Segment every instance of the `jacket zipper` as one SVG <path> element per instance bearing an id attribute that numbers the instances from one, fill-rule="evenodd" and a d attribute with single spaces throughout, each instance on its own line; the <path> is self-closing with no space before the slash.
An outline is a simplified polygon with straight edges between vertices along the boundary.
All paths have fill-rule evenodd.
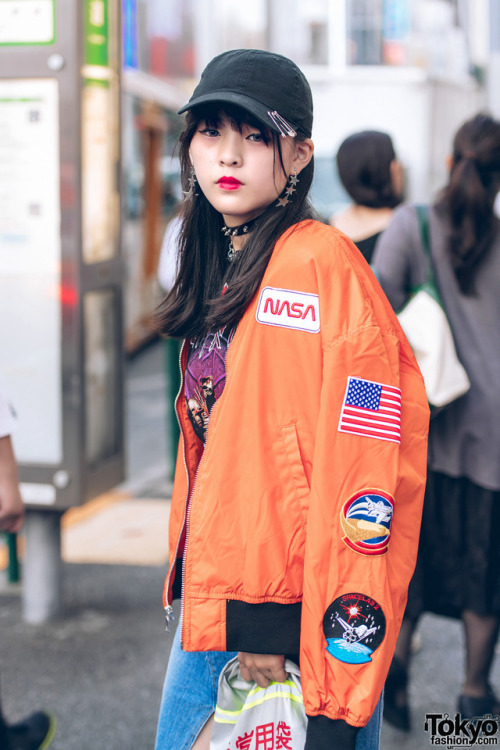
<path id="1" fill-rule="evenodd" d="M 199 468 L 202 463 L 204 452 L 197 468 L 193 482 L 192 490 L 188 493 L 188 497 L 186 506 L 185 517 L 183 528 L 185 527 L 186 531 L 184 543 L 184 558 L 182 567 L 181 586 L 181 595 L 180 599 L 181 603 L 180 610 L 181 629 L 184 627 L 184 620 L 183 615 L 185 596 L 185 575 L 188 546 L 189 532 L 189 520 L 191 508 L 191 502 L 195 489 Z M 181 648 L 183 644 L 183 640 L 182 629 L 181 632 Z M 185 458 L 185 450 L 184 453 L 184 462 L 187 471 L 187 464 Z"/>
<path id="2" fill-rule="evenodd" d="M 184 563 L 187 551 L 189 531 L 190 500 L 193 495 L 200 466 L 203 459 L 203 454 L 197 467 L 191 489 L 190 485 L 190 481 L 186 458 L 185 437 L 182 425 L 179 416 L 177 408 L 177 403 L 184 384 L 184 374 L 182 370 L 182 357 L 186 343 L 184 341 L 179 357 L 179 366 L 181 374 L 181 380 L 180 387 L 174 402 L 176 416 L 182 438 L 183 460 L 188 486 L 185 501 L 184 520 L 177 541 L 174 558 L 174 562 L 170 567 L 170 571 L 165 588 L 165 600 L 164 604 L 166 623 L 166 631 L 170 630 L 170 621 L 174 619 L 173 608 L 171 604 L 168 600 L 172 575 L 176 565 L 177 556 L 184 529 L 186 530 L 184 542 Z M 180 620 L 183 620 L 182 616 L 184 607 L 185 573 L 185 563 L 182 567 L 181 588 L 181 601 Z M 182 633 L 181 635 L 181 646 L 182 644 Z"/>
<path id="3" fill-rule="evenodd" d="M 221 396 L 213 406 L 210 414 L 210 418 L 206 433 L 203 453 L 197 467 L 193 481 L 192 488 L 188 490 L 188 494 L 186 503 L 185 520 L 183 527 L 186 531 L 184 546 L 184 557 L 182 569 L 181 586 L 181 606 L 180 613 L 181 627 L 184 628 L 184 620 L 183 615 L 185 596 L 185 581 L 187 556 L 188 552 L 189 532 L 190 525 L 189 523 L 192 504 L 192 499 L 194 495 L 198 475 L 205 456 L 207 441 L 213 421 L 214 414 L 217 410 L 218 406 L 223 394 Z M 187 472 L 187 464 L 185 454 L 185 443 L 183 434 L 183 452 L 184 464 Z M 183 638 L 181 629 L 181 647 L 183 644 Z M 177 547 L 178 550 L 179 541 Z"/>
<path id="4" fill-rule="evenodd" d="M 189 521 L 191 509 L 191 501 L 193 497 L 200 468 L 204 459 L 208 442 L 208 437 L 214 421 L 214 416 L 217 411 L 224 396 L 224 391 L 220 397 L 214 404 L 210 413 L 210 417 L 205 438 L 204 449 L 196 470 L 191 491 L 188 486 L 188 495 L 186 501 L 185 523 L 182 528 L 186 527 L 186 533 L 184 545 L 184 558 L 182 570 L 181 587 L 181 603 L 180 618 L 182 622 L 182 628 L 184 628 L 184 620 L 182 616 L 184 607 L 185 580 L 189 533 Z M 232 350 L 230 344 L 227 350 L 225 359 L 226 381 L 227 383 L 228 367 L 228 363 Z M 180 430 L 183 437 L 183 455 L 186 472 L 188 472 L 186 459 L 184 434 L 179 421 Z M 181 647 L 183 644 L 182 629 L 181 631 Z M 176 555 L 179 544 L 180 536 L 177 544 Z M 234 340 L 235 333 L 230 343 L 231 345 Z M 179 422 L 178 414 L 176 410 L 177 417 Z M 189 474 L 188 476 L 188 483 L 189 485 Z"/>
<path id="5" fill-rule="evenodd" d="M 181 377 L 179 390 L 174 401 L 174 407 L 177 420 L 182 438 L 183 452 L 183 460 L 186 473 L 188 489 L 185 504 L 184 520 L 178 537 L 173 561 L 170 565 L 170 570 L 165 587 L 164 602 L 164 606 L 166 622 L 166 631 L 170 630 L 170 621 L 174 619 L 173 608 L 169 600 L 169 595 L 171 584 L 172 575 L 177 563 L 177 555 L 184 528 L 186 525 L 187 508 L 190 494 L 189 479 L 189 473 L 186 460 L 185 447 L 185 441 L 184 434 L 177 410 L 177 403 L 184 384 L 184 374 L 182 370 L 182 357 L 186 343 L 185 339 L 181 348 L 179 355 L 179 369 Z"/>
<path id="6" fill-rule="evenodd" d="M 174 558 L 174 562 L 170 566 L 170 570 L 165 587 L 164 601 L 164 605 L 166 624 L 166 631 L 170 631 L 170 621 L 175 619 L 173 612 L 173 608 L 169 600 L 169 595 L 172 576 L 176 564 L 180 541 L 185 528 L 186 532 L 184 543 L 184 563 L 182 568 L 181 587 L 181 602 L 180 619 L 182 620 L 184 605 L 185 575 L 185 562 L 187 553 L 189 532 L 189 520 L 191 504 L 190 500 L 193 496 L 199 471 L 205 454 L 205 450 L 214 412 L 218 406 L 218 401 L 213 406 L 207 431 L 204 450 L 196 470 L 192 486 L 190 488 L 189 473 L 186 458 L 185 437 L 177 409 L 177 403 L 184 384 L 184 374 L 182 370 L 182 358 L 187 341 L 184 341 L 179 357 L 179 367 L 181 375 L 181 380 L 180 387 L 174 402 L 176 416 L 179 426 L 180 433 L 182 437 L 183 461 L 186 474 L 188 487 L 185 501 L 184 522 L 181 528 L 177 541 Z M 226 354 L 226 373 L 227 371 L 227 361 L 229 354 L 229 348 Z M 182 633 L 181 635 L 181 646 L 182 644 Z"/>
<path id="7" fill-rule="evenodd" d="M 182 357 L 187 344 L 185 339 L 179 357 L 179 367 L 181 375 L 181 380 L 180 387 L 175 400 L 175 411 L 182 439 L 183 459 L 187 479 L 188 487 L 185 502 L 185 509 L 184 522 L 181 528 L 177 541 L 174 559 L 174 563 L 171 566 L 165 588 L 164 603 L 166 622 L 166 630 L 169 631 L 170 625 L 170 621 L 174 619 L 173 608 L 169 600 L 169 596 L 171 580 L 177 559 L 177 555 L 184 528 L 186 529 L 184 545 L 184 558 L 182 570 L 181 587 L 181 602 L 180 619 L 184 628 L 184 624 L 182 616 L 184 607 L 185 577 L 186 562 L 188 546 L 189 530 L 189 520 L 191 505 L 190 500 L 193 496 L 199 471 L 205 455 L 206 447 L 208 440 L 208 436 L 212 426 L 214 413 L 215 413 L 224 394 L 221 394 L 221 398 L 213 405 L 208 426 L 203 454 L 197 467 L 194 478 L 192 488 L 190 488 L 189 475 L 186 458 L 185 435 L 179 417 L 177 409 L 177 403 L 184 384 L 184 374 L 182 370 Z M 229 345 L 226 355 L 225 365 L 226 367 L 226 378 L 228 371 L 228 363 L 231 356 L 233 347 Z M 236 330 L 230 343 L 233 344 L 237 332 Z M 181 645 L 183 640 L 181 631 Z"/>

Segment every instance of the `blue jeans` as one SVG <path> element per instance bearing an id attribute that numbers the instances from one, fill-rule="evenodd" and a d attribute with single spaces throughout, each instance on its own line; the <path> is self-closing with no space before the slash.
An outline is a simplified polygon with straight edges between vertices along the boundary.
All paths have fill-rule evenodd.
<path id="1" fill-rule="evenodd" d="M 185 652 L 180 647 L 180 632 L 181 628 L 179 623 L 172 645 L 161 702 L 158 724 L 155 750 L 190 750 L 203 727 L 214 712 L 216 703 L 219 676 L 226 663 L 237 654 L 233 652 Z M 379 750 L 383 701 L 381 697 L 369 722 L 357 735 L 356 750 Z"/>
<path id="2" fill-rule="evenodd" d="M 155 750 L 189 750 L 207 721 L 214 714 L 217 697 L 219 675 L 228 661 L 237 655 L 233 652 L 187 652 L 182 650 L 180 643 L 181 622 L 179 623 L 173 641 L 166 674 L 159 715 Z"/>

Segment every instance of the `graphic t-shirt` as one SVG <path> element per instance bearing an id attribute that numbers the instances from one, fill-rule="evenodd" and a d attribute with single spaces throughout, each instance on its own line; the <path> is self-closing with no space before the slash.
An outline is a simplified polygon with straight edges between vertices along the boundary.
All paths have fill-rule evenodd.
<path id="1" fill-rule="evenodd" d="M 210 333 L 201 339 L 191 342 L 188 357 L 185 375 L 185 393 L 187 413 L 196 435 L 205 443 L 211 410 L 214 404 L 220 397 L 224 388 L 226 379 L 226 357 L 228 348 L 234 336 L 236 328 L 229 326 L 214 333 Z"/>

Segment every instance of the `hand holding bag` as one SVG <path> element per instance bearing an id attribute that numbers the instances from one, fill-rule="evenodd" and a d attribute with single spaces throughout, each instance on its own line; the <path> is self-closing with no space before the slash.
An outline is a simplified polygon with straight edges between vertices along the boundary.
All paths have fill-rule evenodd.
<path id="1" fill-rule="evenodd" d="M 219 678 L 218 697 L 210 746 L 210 750 L 256 750 L 260 748 L 281 748 L 285 750 L 303 750 L 305 744 L 307 724 L 302 694 L 299 667 L 290 660 L 285 660 L 284 668 L 288 677 L 284 683 L 273 682 L 266 688 L 260 688 L 255 682 L 249 683 L 241 677 L 238 658 L 234 657 L 224 668 Z"/>
<path id="2" fill-rule="evenodd" d="M 429 262 L 429 272 L 427 280 L 414 291 L 410 299 L 397 315 L 400 324 L 409 342 L 423 376 L 428 401 L 431 407 L 442 408 L 466 393 L 470 387 L 470 382 L 466 372 L 457 355 L 452 332 L 436 285 L 430 249 L 427 208 L 423 206 L 416 206 L 423 246 Z"/>

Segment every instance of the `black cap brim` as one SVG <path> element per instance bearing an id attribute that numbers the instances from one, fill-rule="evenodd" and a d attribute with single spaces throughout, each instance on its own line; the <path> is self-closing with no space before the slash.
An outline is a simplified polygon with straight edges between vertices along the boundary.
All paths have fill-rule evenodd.
<path id="1" fill-rule="evenodd" d="M 256 100 L 251 97 L 238 93 L 224 90 L 222 91 L 215 91 L 208 94 L 202 95 L 191 100 L 178 111 L 178 114 L 182 114 L 197 107 L 206 103 L 214 103 L 218 102 L 225 103 L 230 103 L 238 106 L 251 114 L 265 126 L 278 133 L 282 133 L 269 115 L 269 110 L 267 106 Z"/>

